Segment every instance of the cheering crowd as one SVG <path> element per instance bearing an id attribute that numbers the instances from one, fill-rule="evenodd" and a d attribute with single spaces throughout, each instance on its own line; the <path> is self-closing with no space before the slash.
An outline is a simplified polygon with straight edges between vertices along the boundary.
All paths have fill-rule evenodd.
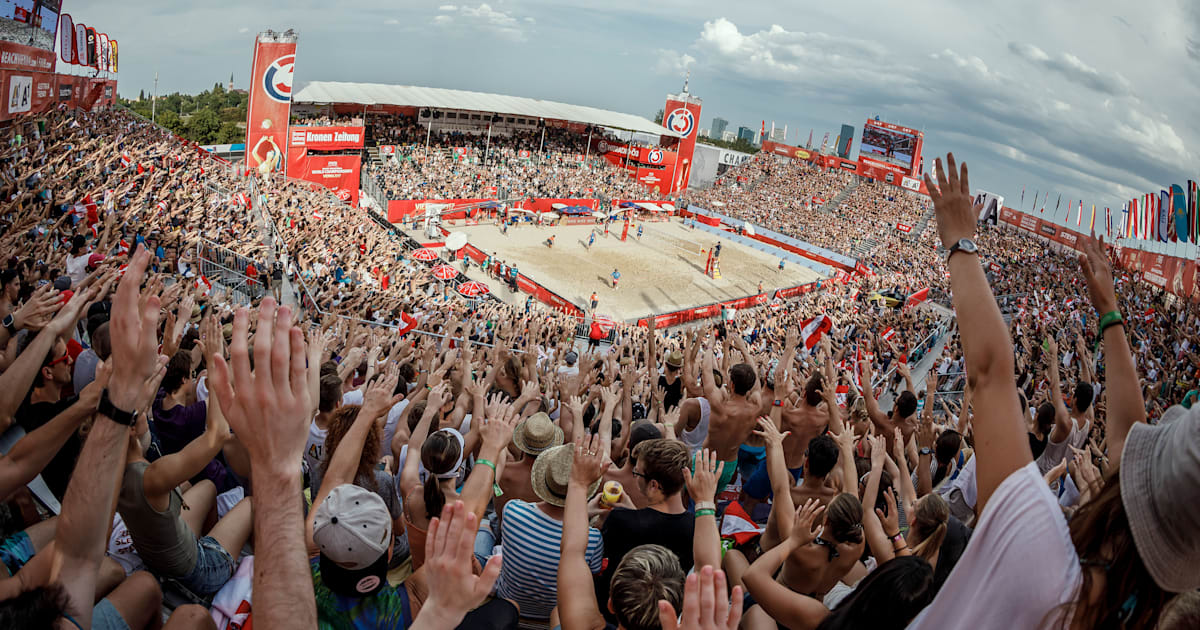
<path id="1" fill-rule="evenodd" d="M 3 133 L 0 304 L 0 428 L 6 429 L 0 492 L 9 503 L 0 548 L 0 627 L 123 628 L 256 627 L 387 628 L 587 628 L 1196 627 L 1200 413 L 1195 406 L 1200 321 L 1196 307 L 1113 269 L 1103 242 L 1088 241 L 1079 257 L 1052 252 L 1032 237 L 976 224 L 965 166 L 938 162 L 931 191 L 937 231 L 904 240 L 883 232 L 870 275 L 690 329 L 619 328 L 613 345 L 595 354 L 574 346 L 575 320 L 556 313 L 449 299 L 391 231 L 322 191 L 268 177 L 255 184 L 146 122 L 120 112 L 77 114 L 58 111 L 19 120 Z M 206 286 L 194 253 L 203 238 L 266 267 L 277 260 L 303 288 L 296 307 L 271 295 L 237 308 L 229 291 Z M 795 226 L 823 219 L 846 232 L 870 229 L 871 206 L 909 219 L 921 209 L 860 184 L 859 210 L 832 216 L 761 215 L 761 225 L 805 237 Z M 950 297 L 953 321 L 940 308 L 878 306 L 866 300 L 876 289 L 936 287 Z M 753 194 L 787 196 L 781 165 L 771 163 Z M 808 173 L 813 191 L 837 193 L 843 176 Z M 935 340 L 949 335 L 941 360 L 916 370 Z M 830 324 L 814 333 L 807 324 L 822 314 Z"/>

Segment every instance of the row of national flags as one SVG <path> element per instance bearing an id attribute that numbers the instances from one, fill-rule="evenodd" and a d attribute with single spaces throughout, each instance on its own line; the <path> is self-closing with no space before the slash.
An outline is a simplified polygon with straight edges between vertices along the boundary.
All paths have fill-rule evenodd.
<path id="1" fill-rule="evenodd" d="M 1100 212 L 1094 203 L 1088 209 L 1083 202 L 1069 199 L 1064 220 L 1069 225 L 1073 219 L 1076 226 L 1082 228 L 1086 222 L 1088 231 L 1105 234 L 1109 238 L 1122 238 L 1165 243 L 1178 242 L 1200 244 L 1200 184 L 1189 179 L 1185 187 L 1175 183 L 1157 193 L 1149 192 L 1127 201 L 1116 211 L 1106 207 Z M 1049 191 L 1042 197 L 1040 205 L 1038 199 L 1041 194 L 1040 190 L 1034 193 L 1031 211 L 1036 210 L 1040 214 L 1047 214 Z M 1060 193 L 1049 215 L 1055 219 L 1061 210 L 1062 195 Z M 1021 194 L 1021 209 L 1024 210 L 1025 188 Z"/>

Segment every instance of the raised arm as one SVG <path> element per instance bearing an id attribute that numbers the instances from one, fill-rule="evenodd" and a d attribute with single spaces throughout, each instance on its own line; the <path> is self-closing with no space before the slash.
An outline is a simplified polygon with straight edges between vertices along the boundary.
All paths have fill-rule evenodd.
<path id="1" fill-rule="evenodd" d="M 67 600 L 65 609 L 82 628 L 90 627 L 98 573 L 105 550 L 118 481 L 122 475 L 131 428 L 99 413 L 80 454 L 76 468 L 65 494 L 55 536 L 52 580 L 56 579 L 62 584 Z M 137 252 L 118 288 L 110 321 L 114 371 L 108 386 L 108 399 L 116 409 L 127 411 L 141 409 L 145 403 L 144 383 L 166 364 L 157 355 L 157 327 L 160 304 L 157 297 L 150 296 L 139 311 L 139 287 L 150 258 L 144 247 Z M 87 291 L 81 291 L 83 302 L 88 300 Z"/>
<path id="2" fill-rule="evenodd" d="M 407 497 L 420 483 L 419 477 L 420 451 L 429 433 L 434 418 L 438 413 L 442 405 L 449 398 L 449 382 L 442 382 L 430 392 L 424 413 L 409 438 L 407 455 L 401 474 L 399 483 L 401 495 Z"/>
<path id="3" fill-rule="evenodd" d="M 696 453 L 694 473 L 689 466 L 684 466 L 684 477 L 689 496 L 695 503 L 696 509 L 693 540 L 693 560 L 696 567 L 712 566 L 716 567 L 721 565 L 722 551 L 715 511 L 716 485 L 726 463 L 718 461 L 714 451 L 702 449 Z"/>
<path id="4" fill-rule="evenodd" d="M 575 439 L 574 456 L 565 505 L 558 571 L 558 590 L 557 597 L 560 625 L 563 630 L 599 630 L 605 627 L 605 620 L 598 607 L 591 572 L 586 559 L 589 531 L 587 516 L 590 486 L 604 474 L 608 467 L 600 437 L 581 433 Z"/>
<path id="5" fill-rule="evenodd" d="M 1068 438 L 1071 430 L 1070 416 L 1063 400 L 1060 377 L 1058 345 L 1054 337 L 1050 335 L 1047 339 L 1048 348 L 1045 354 L 1050 385 L 1049 395 L 1055 410 L 1055 425 L 1050 435 L 1050 441 L 1059 443 Z"/>
<path id="6" fill-rule="evenodd" d="M 1134 424 L 1146 421 L 1145 407 L 1138 381 L 1138 375 L 1126 337 L 1124 323 L 1111 325 L 1103 330 L 1107 400 L 1107 428 L 1106 437 L 1111 468 L 1119 464 L 1125 439 Z M 1092 304 L 1100 316 L 1117 311 L 1117 305 L 1111 268 L 1108 262 L 1103 238 L 1093 237 L 1083 240 L 1084 252 L 1080 257 L 1080 264 L 1087 282 Z"/>
<path id="7" fill-rule="evenodd" d="M 825 508 L 816 499 L 810 499 L 797 512 L 791 534 L 783 542 L 764 554 L 759 556 L 743 575 L 743 581 L 748 592 L 770 617 L 780 625 L 790 628 L 816 628 L 830 613 L 820 600 L 798 593 L 777 581 L 775 577 L 786 559 L 792 552 L 812 542 L 819 535 L 821 528 L 819 524 Z"/>
<path id="8" fill-rule="evenodd" d="M 162 457 L 151 463 L 144 473 L 143 490 L 147 499 L 155 503 L 168 496 L 173 489 L 201 472 L 222 449 L 231 436 L 228 425 L 218 404 L 206 404 L 206 424 L 205 431 L 179 451 Z"/>
<path id="9" fill-rule="evenodd" d="M 954 305 L 960 328 L 961 341 L 969 382 L 977 400 L 975 430 L 976 457 L 980 457 L 977 470 L 978 503 L 981 513 L 992 492 L 1012 473 L 1033 460 L 1016 392 L 1011 341 L 977 255 L 963 252 L 950 254 L 948 261 Z M 928 172 L 924 177 L 934 203 L 938 229 L 943 246 L 948 248 L 974 235 L 977 215 L 973 207 L 966 164 L 959 173 L 951 153 L 947 158 L 949 176 L 938 159 L 936 167 L 940 188 L 935 188 Z"/>
<path id="10" fill-rule="evenodd" d="M 65 334 L 73 328 L 80 314 L 89 301 L 89 291 L 78 291 L 67 303 L 37 335 L 0 376 L 0 431 L 6 430 L 12 424 L 14 415 L 29 391 L 47 355 L 51 350 L 59 337 Z"/>
<path id="11" fill-rule="evenodd" d="M 251 371 L 248 337 L 249 313 L 244 307 L 235 312 L 229 362 L 217 354 L 210 374 L 215 400 L 248 452 L 251 462 L 251 481 L 255 498 L 253 514 L 256 548 L 254 583 L 256 622 L 265 627 L 315 627 L 317 616 L 310 569 L 305 551 L 305 523 L 303 514 L 301 460 L 315 404 L 314 382 L 319 378 L 320 363 L 308 361 L 304 336 L 299 328 L 291 325 L 293 313 L 288 305 L 277 308 L 273 298 L 267 296 L 260 306 L 254 341 L 254 367 Z M 276 588 L 285 582 L 289 588 Z"/>
<path id="12" fill-rule="evenodd" d="M 501 402 L 498 396 L 489 407 L 486 418 L 480 418 L 482 443 L 474 468 L 464 483 L 461 496 L 468 510 L 482 518 L 494 493 L 497 474 L 496 466 L 500 465 L 501 455 L 511 440 L 514 428 L 520 419 L 516 408 Z M 410 448 L 410 458 L 415 457 Z"/>
<path id="13" fill-rule="evenodd" d="M 880 432 L 889 432 L 894 428 L 894 424 L 886 413 L 882 412 L 875 397 L 872 382 L 873 375 L 870 361 L 864 360 L 860 365 L 863 394 L 869 418 Z"/>
<path id="14" fill-rule="evenodd" d="M 768 524 L 760 544 L 764 550 L 771 548 L 790 533 L 794 514 L 794 505 L 791 495 L 791 478 L 786 467 L 782 442 L 790 432 L 780 433 L 773 419 L 759 418 L 758 427 L 753 433 L 762 438 L 766 446 L 766 463 L 771 488 L 774 498 L 769 515 Z M 779 411 L 773 411 L 773 415 L 778 415 Z"/>

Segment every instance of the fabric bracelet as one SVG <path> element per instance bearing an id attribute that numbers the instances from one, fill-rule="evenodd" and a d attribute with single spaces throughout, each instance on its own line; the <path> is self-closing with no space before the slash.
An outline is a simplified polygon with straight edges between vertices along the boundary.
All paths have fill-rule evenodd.
<path id="1" fill-rule="evenodd" d="M 495 479 L 497 471 L 494 463 L 487 459 L 482 458 L 478 458 L 474 461 L 478 464 L 487 466 L 493 470 L 493 478 L 494 476 L 493 489 L 494 495 L 497 497 L 503 496 L 503 492 L 499 485 Z"/>
<path id="2" fill-rule="evenodd" d="M 715 516 L 716 512 L 715 509 L 709 508 L 700 508 L 695 511 L 695 519 L 703 516 Z"/>
<path id="3" fill-rule="evenodd" d="M 1123 319 L 1121 314 L 1117 309 L 1100 315 L 1099 324 L 1099 330 L 1101 333 L 1109 327 L 1118 324 L 1123 324 Z"/>

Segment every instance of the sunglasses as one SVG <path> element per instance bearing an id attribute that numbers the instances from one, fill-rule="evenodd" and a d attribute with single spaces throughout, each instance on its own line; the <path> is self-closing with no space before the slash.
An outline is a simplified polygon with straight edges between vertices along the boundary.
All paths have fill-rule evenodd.
<path id="1" fill-rule="evenodd" d="M 65 353 L 61 356 L 48 363 L 45 367 L 53 367 L 58 364 L 71 361 L 70 353 Z"/>
<path id="2" fill-rule="evenodd" d="M 819 537 L 813 539 L 813 543 L 823 547 L 828 551 L 828 560 L 831 561 L 834 559 L 839 557 L 839 553 L 836 547 L 836 544 L 830 541 L 825 540 Z"/>

